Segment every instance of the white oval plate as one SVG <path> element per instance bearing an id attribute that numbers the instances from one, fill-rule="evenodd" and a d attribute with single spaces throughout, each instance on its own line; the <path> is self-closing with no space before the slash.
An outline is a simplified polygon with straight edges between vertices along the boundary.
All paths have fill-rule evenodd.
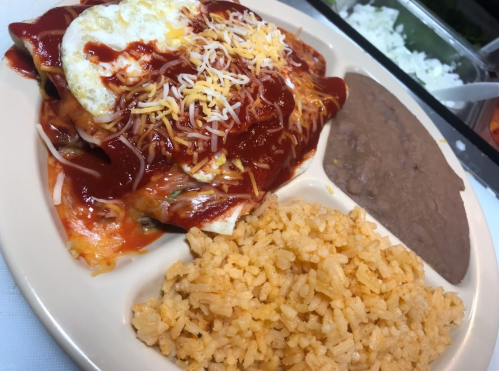
<path id="1" fill-rule="evenodd" d="M 137 340 L 131 323 L 131 304 L 158 294 L 166 268 L 178 259 L 187 260 L 192 259 L 183 234 L 165 235 L 148 248 L 151 252 L 133 261 L 124 261 L 112 272 L 92 278 L 88 267 L 72 258 L 65 248 L 65 238 L 47 188 L 46 162 L 47 152 L 36 134 L 35 125 L 38 119 L 40 97 L 36 82 L 21 77 L 7 67 L 4 60 L 0 67 L 0 111 L 2 115 L 2 133 L 0 137 L 1 172 L 0 179 L 0 245 L 4 257 L 20 289 L 36 314 L 59 343 L 81 367 L 87 370 L 176 370 L 176 366 L 156 351 Z M 440 146 L 448 162 L 465 183 L 466 189 L 462 194 L 469 222 L 471 243 L 471 259 L 468 274 L 459 286 L 450 285 L 428 266 L 425 266 L 428 285 L 443 286 L 446 291 L 458 291 L 467 308 L 463 325 L 452 334 L 454 343 L 432 364 L 433 371 L 483 371 L 487 369 L 495 342 L 499 323 L 499 279 L 494 249 L 483 213 L 462 168 L 448 145 L 438 142 L 443 138 L 431 121 L 400 84 L 373 59 L 348 39 L 309 17 L 287 6 L 272 0 L 247 0 L 243 2 L 266 19 L 292 32 L 303 26 L 302 39 L 323 54 L 328 63 L 327 76 L 344 76 L 346 72 L 353 71 L 369 75 L 381 83 L 400 99 L 420 120 Z M 322 166 L 326 143 L 330 127 L 326 125 L 318 146 L 318 150 L 310 169 L 277 192 L 281 199 L 302 198 L 308 201 L 318 201 L 347 213 L 356 205 L 327 179 Z M 397 242 L 396 238 L 380 226 L 377 231 Z M 331 185 L 335 191 L 333 196 L 326 189 L 325 184 Z"/>

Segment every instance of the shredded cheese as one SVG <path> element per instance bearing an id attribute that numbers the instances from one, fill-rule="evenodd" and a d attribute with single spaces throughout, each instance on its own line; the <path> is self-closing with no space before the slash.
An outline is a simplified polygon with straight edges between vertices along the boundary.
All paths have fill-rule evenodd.
<path id="1" fill-rule="evenodd" d="M 227 68 L 231 62 L 232 57 L 242 57 L 252 71 L 258 75 L 263 68 L 272 69 L 279 69 L 287 63 L 284 57 L 284 51 L 290 51 L 289 47 L 284 43 L 284 36 L 274 24 L 258 21 L 253 13 L 229 12 L 227 19 L 217 14 L 210 14 L 211 21 L 206 18 L 208 29 L 200 34 L 189 33 L 185 41 L 197 47 L 203 47 L 198 51 L 190 51 L 189 60 L 197 69 L 197 75 L 180 74 L 177 78 L 180 87 L 171 87 L 172 93 L 177 99 L 181 99 L 184 106 L 192 113 L 191 105 L 200 105 L 206 122 L 233 119 L 236 123 L 240 124 L 239 118 L 235 111 L 238 107 L 230 106 L 228 98 L 231 94 L 231 90 L 240 91 L 242 87 L 250 82 L 249 78 L 245 75 L 228 72 Z M 154 101 L 159 105 L 131 110 L 135 114 L 162 111 L 157 118 L 171 114 L 178 121 L 178 104 L 175 108 L 172 103 L 164 103 L 169 94 L 170 86 L 163 86 L 163 101 Z M 167 38 L 183 38 L 186 32 L 184 28 L 176 29 L 168 23 Z M 217 56 L 224 55 L 219 60 L 227 61 L 224 66 L 214 65 Z M 144 88 L 138 87 L 129 92 L 127 99 Z M 203 126 L 201 121 L 193 118 L 192 123 L 199 127 Z M 153 97 L 157 91 L 151 89 L 148 96 Z M 225 133 L 218 131 L 216 135 L 223 137 Z M 176 60 L 168 63 L 177 63 Z"/>
<path id="2" fill-rule="evenodd" d="M 280 123 L 275 132 L 283 130 L 279 144 L 285 137 L 291 141 L 293 156 L 297 156 L 294 148 L 303 138 L 303 128 L 310 128 L 309 122 L 317 125 L 318 120 L 308 113 L 318 111 L 324 114 L 326 107 L 315 90 L 312 82 L 304 81 L 289 73 L 293 66 L 300 65 L 288 58 L 292 51 L 285 41 L 285 36 L 276 25 L 259 20 L 250 12 L 236 12 L 228 11 L 224 14 L 214 14 L 204 15 L 205 31 L 196 34 L 189 28 L 176 28 L 168 23 L 166 38 L 179 40 L 187 46 L 186 51 L 170 61 L 164 54 L 153 53 L 152 57 L 164 61 L 163 66 L 142 80 L 124 71 L 117 74 L 118 84 L 109 83 L 109 88 L 120 97 L 120 110 L 129 110 L 130 116 L 126 129 L 133 125 L 133 133 L 128 141 L 124 136 L 122 118 L 120 114 L 111 122 L 102 122 L 105 129 L 116 132 L 116 136 L 127 146 L 136 146 L 141 151 L 147 151 L 147 162 L 151 164 L 157 152 L 165 156 L 170 163 L 174 159 L 172 152 L 180 150 L 192 156 L 193 167 L 185 171 L 193 175 L 202 169 L 205 173 L 230 182 L 222 187 L 225 192 L 247 172 L 253 187 L 254 194 L 258 197 L 260 193 L 252 170 L 244 166 L 240 158 L 227 158 L 226 153 L 217 152 L 219 143 L 225 143 L 232 130 L 233 126 L 242 124 L 240 118 L 249 112 L 257 116 L 256 108 L 269 104 L 273 105 Z M 281 107 L 267 100 L 264 95 L 264 82 L 280 79 L 293 94 L 296 107 L 286 128 Z M 195 72 L 181 73 L 174 77 L 165 71 L 176 66 L 191 66 Z M 252 161 L 258 171 L 270 170 L 270 165 L 262 161 Z M 148 143 L 156 139 L 158 132 L 162 133 L 163 143 Z M 143 174 L 142 169 L 133 183 L 135 190 Z M 56 69 L 42 66 L 42 71 L 56 73 Z M 148 0 L 140 0 L 142 6 L 152 6 Z M 128 23 L 119 12 L 118 16 L 121 23 Z M 231 163 L 240 173 L 229 170 L 231 166 L 227 162 Z M 273 154 L 283 153 L 282 149 L 274 149 Z M 145 158 L 140 153 L 141 168 Z M 171 144 L 169 149 L 165 144 L 168 140 Z M 203 154 L 211 149 L 212 155 Z M 134 49 L 129 53 L 134 56 Z M 242 60 L 244 68 L 239 65 Z"/>
<path id="3" fill-rule="evenodd" d="M 64 73 L 63 69 L 60 67 L 44 65 L 45 64 L 41 64 L 40 66 L 40 70 L 50 73 L 59 74 L 63 75 Z"/>
<path id="4" fill-rule="evenodd" d="M 130 23 L 126 21 L 123 17 L 120 11 L 117 12 L 117 13 L 119 21 L 125 26 L 129 24 Z"/>
<path id="5" fill-rule="evenodd" d="M 57 206 L 61 204 L 62 200 L 62 189 L 65 177 L 65 175 L 63 171 L 62 170 L 58 173 L 57 177 L 56 182 L 54 186 L 53 193 L 53 202 L 55 206 Z"/>
<path id="6" fill-rule="evenodd" d="M 245 170 L 243 165 L 240 159 L 238 158 L 236 158 L 231 161 L 234 166 L 242 172 L 246 171 Z"/>
<path id="7" fill-rule="evenodd" d="M 123 135 L 119 137 L 119 140 L 127 147 L 136 155 L 139 161 L 139 170 L 133 184 L 133 190 L 134 192 L 137 188 L 144 174 L 145 170 L 145 161 L 142 155 Z"/>
<path id="8" fill-rule="evenodd" d="M 254 192 L 257 197 L 259 196 L 259 192 L 255 178 L 253 173 L 250 168 L 246 168 L 247 173 L 248 172 L 253 188 Z"/>
<path id="9" fill-rule="evenodd" d="M 191 167 L 190 173 L 193 174 L 197 173 L 202 167 L 208 163 L 209 159 L 210 158 L 205 158 L 199 162 L 192 168 Z"/>
<path id="10" fill-rule="evenodd" d="M 177 136 L 175 136 L 174 139 L 177 143 L 181 144 L 187 147 L 189 147 L 192 145 L 189 142 Z"/>
<path id="11" fill-rule="evenodd" d="M 71 7 L 63 7 L 72 15 L 73 19 L 75 19 L 79 16 L 78 15 L 75 10 Z"/>
<path id="12" fill-rule="evenodd" d="M 40 124 L 36 124 L 36 128 L 40 136 L 43 140 L 51 153 L 58 161 L 65 165 L 73 167 L 81 171 L 94 176 L 98 178 L 101 176 L 97 171 L 90 169 L 84 167 L 74 163 L 66 159 L 60 154 L 52 143 L 49 138 L 44 131 L 42 126 Z"/>
<path id="13" fill-rule="evenodd" d="M 215 192 L 212 188 L 212 190 L 204 191 L 199 192 L 198 195 L 199 196 L 207 195 L 211 195 L 215 194 Z"/>

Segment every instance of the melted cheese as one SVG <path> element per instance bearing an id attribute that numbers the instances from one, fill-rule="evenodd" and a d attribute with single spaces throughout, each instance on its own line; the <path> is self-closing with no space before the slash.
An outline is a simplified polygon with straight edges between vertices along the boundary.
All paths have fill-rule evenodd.
<path id="1" fill-rule="evenodd" d="M 274 24 L 258 20 L 253 13 L 228 12 L 226 18 L 214 13 L 203 17 L 208 28 L 197 35 L 188 27 L 189 19 L 181 10 L 185 6 L 193 17 L 200 13 L 198 0 L 124 0 L 119 5 L 95 6 L 82 13 L 69 27 L 62 44 L 63 65 L 70 89 L 85 109 L 95 116 L 110 114 L 114 109 L 120 92 L 124 93 L 127 100 L 138 92 L 144 97 L 131 111 L 131 115 L 139 115 L 142 122 L 146 116 L 163 122 L 170 140 L 175 150 L 182 147 L 193 148 L 195 140 L 211 141 L 212 154 L 201 168 L 196 165 L 180 164 L 184 171 L 200 182 L 211 182 L 226 160 L 217 150 L 218 139 L 225 140 L 229 130 L 221 127 L 218 122 L 230 122 L 241 125 L 237 111 L 241 106 L 241 102 L 230 104 L 231 97 L 251 82 L 250 77 L 245 74 L 234 73 L 227 70 L 235 58 L 244 62 L 252 75 L 257 77 L 264 71 L 274 70 L 279 73 L 286 64 L 286 57 L 291 51 L 284 41 L 285 37 Z M 154 56 L 145 54 L 130 56 L 125 53 L 120 54 L 117 60 L 109 63 L 92 62 L 84 54 L 84 45 L 90 41 L 100 42 L 118 51 L 124 50 L 130 42 L 139 41 L 154 42 L 158 51 L 172 51 L 183 45 L 190 49 L 188 59 L 198 74 L 179 73 L 175 81 L 162 80 L 132 87 L 123 82 L 121 86 L 110 84 L 107 88 L 103 85 L 101 77 L 111 76 L 118 71 L 124 72 L 127 79 L 140 77 L 144 72 L 140 62 L 148 61 Z M 186 134 L 178 131 L 173 122 L 186 113 L 195 132 Z M 253 173 L 243 167 L 241 160 L 235 158 L 232 162 L 239 171 L 249 173 L 255 195 L 259 194 Z M 179 59 L 165 63 L 170 66 L 186 62 Z M 288 78 L 287 84 L 292 90 L 296 87 Z M 197 162 L 198 153 L 194 152 L 193 163 Z M 199 112 L 204 117 L 200 121 Z M 152 150 L 151 160 L 155 157 Z M 110 125 L 102 125 L 107 129 Z"/>

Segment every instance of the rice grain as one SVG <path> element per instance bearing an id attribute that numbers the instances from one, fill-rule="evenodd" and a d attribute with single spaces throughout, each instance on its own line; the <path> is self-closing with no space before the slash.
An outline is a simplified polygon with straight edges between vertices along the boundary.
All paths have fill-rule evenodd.
<path id="1" fill-rule="evenodd" d="M 137 329 L 137 337 L 149 346 L 158 345 L 162 354 L 175 359 L 188 370 L 239 370 L 344 371 L 429 370 L 429 365 L 451 342 L 449 332 L 461 323 L 465 309 L 457 294 L 425 286 L 422 259 L 402 246 L 392 246 L 387 238 L 375 233 L 375 224 L 365 221 L 365 210 L 356 207 L 348 216 L 322 206 L 298 200 L 279 205 L 275 196 L 270 196 L 256 212 L 239 221 L 232 236 L 211 235 L 194 228 L 186 236 L 193 252 L 199 256 L 191 263 L 177 262 L 167 270 L 163 288 L 163 297 L 134 305 L 132 325 Z"/>

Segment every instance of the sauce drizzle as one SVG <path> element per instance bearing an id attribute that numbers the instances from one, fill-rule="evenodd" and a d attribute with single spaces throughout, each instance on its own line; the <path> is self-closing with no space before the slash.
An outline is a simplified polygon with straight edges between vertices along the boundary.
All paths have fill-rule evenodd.
<path id="1" fill-rule="evenodd" d="M 8 61 L 9 67 L 25 78 L 36 79 L 38 75 L 38 73 L 34 64 L 33 60 L 30 55 L 24 52 L 13 46 L 5 52 L 5 57 Z"/>
<path id="2" fill-rule="evenodd" d="M 99 124 L 80 105 L 69 90 L 64 75 L 44 71 L 54 84 L 61 99 L 44 98 L 39 121 L 56 148 L 74 163 L 100 173 L 100 178 L 60 163 L 68 181 L 65 189 L 72 202 L 88 212 L 83 218 L 89 236 L 103 219 L 103 207 L 96 199 L 124 202 L 127 215 L 119 228 L 129 231 L 131 220 L 137 225 L 145 217 L 187 229 L 213 220 L 238 203 L 248 201 L 258 204 L 267 192 L 275 189 L 292 178 L 296 168 L 314 152 L 324 123 L 336 114 L 346 100 L 346 87 L 342 79 L 325 76 L 325 61 L 321 54 L 281 29 L 291 50 L 283 57 L 287 62 L 285 69 L 264 68 L 257 77 L 241 57 L 232 54 L 229 68 L 234 75 L 247 75 L 250 82 L 227 95 L 228 104 L 236 107 L 235 118 L 219 124 L 225 135 L 214 136 L 207 123 L 194 124 L 191 116 L 202 117 L 199 105 L 191 114 L 186 106 L 177 119 L 167 116 L 165 124 L 153 114 L 132 114 L 148 97 L 149 91 L 141 89 L 149 84 L 169 84 L 170 88 L 180 89 L 179 74 L 197 75 L 196 65 L 189 60 L 189 48 L 184 46 L 175 51 L 161 53 L 153 43 L 133 42 L 120 52 L 98 42 L 87 42 L 84 49 L 91 63 L 112 63 L 123 57 L 138 60 L 146 78 L 142 81 L 125 82 L 122 71 L 101 79 L 104 85 L 117 94 L 115 111 L 120 113 L 116 122 Z M 61 67 L 60 47 L 63 35 L 75 14 L 79 14 L 92 5 L 115 2 L 98 0 L 84 0 L 80 6 L 53 8 L 32 24 L 14 23 L 8 27 L 15 36 L 33 43 L 34 65 L 43 72 L 43 67 Z M 214 146 L 227 157 L 227 170 L 237 175 L 230 181 L 217 174 L 211 183 L 199 182 L 182 170 L 178 164 L 186 164 L 192 168 L 213 155 Z M 242 5 L 227 1 L 203 1 L 207 13 L 227 17 L 230 12 L 252 12 Z M 297 100 L 291 79 L 306 93 L 300 106 L 312 113 L 313 122 L 296 120 Z M 132 237 L 123 230 L 127 242 L 117 252 L 122 252 L 142 248 L 152 237 Z M 200 33 L 208 27 L 202 16 L 191 19 L 194 33 Z M 72 217 L 59 206 L 60 215 L 68 230 L 74 227 Z M 81 138 L 103 134 L 96 147 Z M 193 133 L 199 136 L 187 146 L 181 141 Z M 25 66 L 18 71 L 29 73 L 29 69 Z M 170 132 L 185 135 L 175 138 Z M 240 168 L 231 160 L 240 160 Z M 194 161 L 193 146 L 198 156 Z M 132 151 L 126 143 L 133 144 Z M 133 189 L 138 181 L 138 190 Z"/>

